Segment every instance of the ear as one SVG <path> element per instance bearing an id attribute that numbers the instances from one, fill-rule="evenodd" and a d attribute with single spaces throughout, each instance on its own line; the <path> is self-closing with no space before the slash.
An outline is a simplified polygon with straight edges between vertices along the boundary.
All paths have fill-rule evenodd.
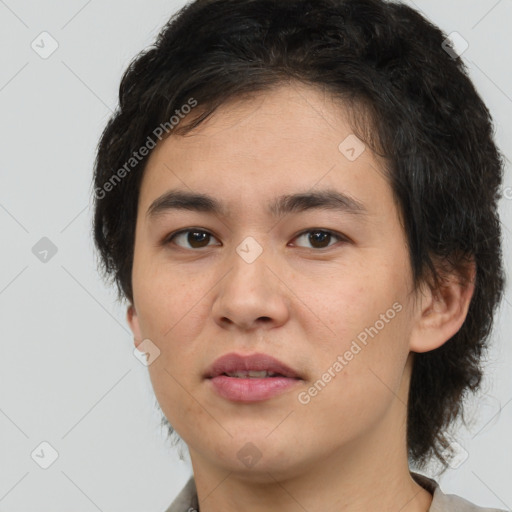
<path id="1" fill-rule="evenodd" d="M 140 327 L 138 318 L 136 310 L 134 305 L 130 304 L 127 310 L 127 321 L 133 334 L 134 338 L 134 344 L 136 348 L 143 339 L 141 335 Z"/>
<path id="2" fill-rule="evenodd" d="M 411 333 L 409 346 L 411 351 L 420 353 L 434 350 L 446 342 L 460 330 L 466 318 L 472 296 L 474 292 L 476 273 L 476 267 L 473 257 L 469 262 L 463 264 L 463 270 L 453 270 L 448 273 L 443 272 L 441 282 L 437 289 L 433 289 L 433 285 L 423 283 L 418 293 L 413 329 Z"/>

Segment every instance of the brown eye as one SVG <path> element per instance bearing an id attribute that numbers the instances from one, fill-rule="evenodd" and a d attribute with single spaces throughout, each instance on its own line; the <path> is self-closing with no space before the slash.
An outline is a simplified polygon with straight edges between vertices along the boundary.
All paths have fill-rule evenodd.
<path id="1" fill-rule="evenodd" d="M 166 243 L 174 243 L 181 247 L 194 249 L 198 249 L 206 247 L 209 245 L 208 243 L 213 236 L 206 231 L 194 229 L 189 229 L 187 230 L 183 230 L 176 233 L 167 239 Z M 182 245 L 183 241 L 184 243 L 189 245 Z M 178 240 L 182 243 L 177 243 Z"/>
<path id="2" fill-rule="evenodd" d="M 199 249 L 214 245 L 209 243 L 214 236 L 207 231 L 198 229 L 185 229 L 173 234 L 164 241 L 164 244 L 173 244 L 186 249 Z M 305 238 L 311 249 L 324 249 L 336 244 L 336 241 L 347 241 L 347 239 L 341 235 L 330 230 L 316 229 L 305 231 L 294 238 L 295 240 Z"/>
<path id="3" fill-rule="evenodd" d="M 343 240 L 343 237 L 329 230 L 324 230 L 317 229 L 313 230 L 305 231 L 295 238 L 298 239 L 305 237 L 308 243 L 310 243 L 313 249 L 321 249 L 329 247 L 334 244 L 328 243 L 334 238 L 339 241 Z"/>

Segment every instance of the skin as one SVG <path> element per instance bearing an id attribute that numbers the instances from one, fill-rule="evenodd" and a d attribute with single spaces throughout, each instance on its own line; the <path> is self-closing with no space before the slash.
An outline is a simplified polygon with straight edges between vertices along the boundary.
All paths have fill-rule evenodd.
<path id="1" fill-rule="evenodd" d="M 382 171 L 386 163 L 367 148 L 354 162 L 347 159 L 337 147 L 353 130 L 341 105 L 318 89 L 290 82 L 268 92 L 225 104 L 187 136 L 171 136 L 154 149 L 148 161 L 139 196 L 132 279 L 134 295 L 127 316 L 137 346 L 148 337 L 161 352 L 148 368 L 154 391 L 164 414 L 189 448 L 201 511 L 343 511 L 394 510 L 404 512 L 427 511 L 433 496 L 414 481 L 409 472 L 406 447 L 407 397 L 414 353 L 435 350 L 459 330 L 465 318 L 473 290 L 472 285 L 461 286 L 454 275 L 441 290 L 432 291 L 426 285 L 414 291 L 405 235 L 389 184 Z M 217 357 L 230 352 L 271 354 L 299 372 L 304 380 L 281 395 L 255 403 L 234 403 L 216 394 L 202 374 Z M 266 203 L 279 195 L 330 187 L 350 195 L 365 205 L 367 213 L 363 216 L 331 210 L 314 210 L 273 218 L 266 213 Z M 164 192 L 177 188 L 209 194 L 226 204 L 230 214 L 225 217 L 202 212 L 170 210 L 152 219 L 146 213 L 152 202 Z M 308 390 L 350 347 L 364 329 L 371 326 L 397 302 L 402 308 L 306 406 L 298 401 L 299 392 Z M 171 234 L 185 228 L 199 228 L 213 235 L 193 247 L 185 235 L 166 245 L 161 242 Z M 250 265 L 235 250 L 250 235 L 264 250 Z M 250 441 L 262 456 L 251 468 L 242 463 L 236 454 Z M 333 230 L 348 239 L 327 238 L 324 246 L 308 238 L 307 230 Z"/>

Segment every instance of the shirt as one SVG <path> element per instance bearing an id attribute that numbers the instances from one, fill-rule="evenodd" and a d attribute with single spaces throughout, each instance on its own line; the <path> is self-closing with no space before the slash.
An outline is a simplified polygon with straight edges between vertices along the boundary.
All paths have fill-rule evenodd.
<path id="1" fill-rule="evenodd" d="M 444 494 L 436 481 L 419 473 L 411 472 L 411 475 L 417 483 L 433 495 L 433 499 L 428 512 L 507 512 L 503 509 L 487 508 L 479 507 L 459 496 L 451 494 Z M 197 512 L 199 511 L 197 494 L 194 477 L 192 476 L 178 495 L 165 512 Z"/>

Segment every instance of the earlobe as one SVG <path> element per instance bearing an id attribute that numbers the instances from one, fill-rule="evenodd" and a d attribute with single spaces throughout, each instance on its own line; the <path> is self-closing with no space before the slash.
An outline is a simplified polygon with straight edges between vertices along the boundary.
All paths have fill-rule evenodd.
<path id="1" fill-rule="evenodd" d="M 443 278 L 441 286 L 434 290 L 429 288 L 427 292 L 420 294 L 418 300 L 420 304 L 418 308 L 411 333 L 409 346 L 411 351 L 420 353 L 434 350 L 445 343 L 459 331 L 465 321 L 474 290 L 475 285 L 476 267 L 473 260 L 465 266 L 464 276 L 456 271 Z"/>
<path id="2" fill-rule="evenodd" d="M 139 322 L 136 310 L 133 304 L 130 304 L 127 309 L 127 321 L 132 332 L 134 337 L 134 343 L 135 347 L 140 343 L 142 339 Z"/>

